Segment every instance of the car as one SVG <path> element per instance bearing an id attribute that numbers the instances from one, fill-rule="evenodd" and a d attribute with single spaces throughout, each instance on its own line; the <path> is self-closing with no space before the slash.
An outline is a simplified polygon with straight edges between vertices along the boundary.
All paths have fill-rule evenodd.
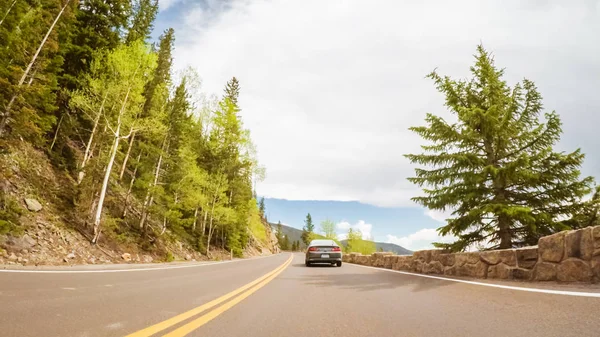
<path id="1" fill-rule="evenodd" d="M 334 240 L 324 239 L 318 239 L 311 241 L 307 248 L 305 256 L 305 265 L 308 267 L 315 263 L 325 263 L 342 267 L 342 250 L 338 244 Z"/>

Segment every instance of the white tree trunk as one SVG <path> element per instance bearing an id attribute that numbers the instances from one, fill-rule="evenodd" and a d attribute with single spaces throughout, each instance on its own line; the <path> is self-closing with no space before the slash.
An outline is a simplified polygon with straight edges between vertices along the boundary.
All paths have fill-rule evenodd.
<path id="1" fill-rule="evenodd" d="M 103 207 L 103 203 L 105 198 L 109 180 L 112 169 L 118 148 L 120 137 L 119 133 L 121 125 L 119 121 L 116 129 L 114 141 L 110 157 L 105 174 L 99 199 L 95 217 L 94 222 L 94 236 L 92 240 L 92 243 L 96 244 L 99 237 L 100 231 L 100 224 Z"/>
<path id="2" fill-rule="evenodd" d="M 122 218 L 125 218 L 127 214 L 128 208 L 129 198 L 131 194 L 134 183 L 136 179 L 136 176 L 138 168 L 141 158 L 142 152 L 140 151 L 139 155 L 138 155 L 135 167 L 131 177 L 131 179 L 124 203 L 124 208 Z"/>
<path id="3" fill-rule="evenodd" d="M 114 143 L 111 152 L 109 161 L 107 165 L 105 173 L 98 203 L 94 220 L 94 236 L 92 240 L 93 244 L 97 243 L 100 233 L 100 225 L 101 217 L 103 209 L 103 203 L 105 198 L 112 169 L 118 149 L 119 141 L 121 138 L 120 134 L 121 122 L 121 118 L 124 113 L 128 99 L 131 87 L 129 87 L 123 102 L 118 116 L 116 129 L 114 133 Z"/>
<path id="4" fill-rule="evenodd" d="M 204 217 L 202 223 L 202 229 L 201 231 L 203 237 L 205 235 L 207 219 L 208 217 L 208 210 L 205 210 L 204 213 Z"/>
<path id="5" fill-rule="evenodd" d="M 162 229 L 160 235 L 162 236 L 165 232 L 167 227 L 167 223 L 166 216 L 163 216 L 163 224 Z"/>
<path id="6" fill-rule="evenodd" d="M 135 138 L 135 132 L 134 132 L 131 137 L 126 154 L 125 158 L 124 158 L 120 173 L 119 178 L 119 180 L 122 180 L 122 178 L 126 169 L 127 164 L 131 151 Z"/>
<path id="7" fill-rule="evenodd" d="M 1 26 L 3 22 L 6 18 L 15 4 L 16 4 L 17 0 L 13 0 L 12 4 L 10 6 L 7 10 L 4 16 L 3 17 L 0 21 L 0 26 Z"/>
<path id="8" fill-rule="evenodd" d="M 50 147 L 50 151 L 52 151 L 53 147 L 54 146 L 57 139 L 57 138 L 60 128 L 64 115 L 65 114 L 61 114 L 61 116 L 57 125 L 56 131 L 52 142 Z"/>
<path id="9" fill-rule="evenodd" d="M 148 191 L 146 195 L 142 209 L 142 215 L 140 221 L 140 228 L 144 231 L 146 230 L 145 225 L 148 215 L 147 208 L 151 206 L 153 201 L 153 197 L 152 188 L 156 187 L 157 185 L 163 159 L 163 155 L 168 149 L 167 138 L 168 140 L 168 131 L 163 141 L 161 148 L 161 153 L 159 157 L 155 171 L 154 177 L 154 181 L 150 185 Z"/>
<path id="10" fill-rule="evenodd" d="M 94 120 L 94 125 L 87 143 L 82 162 L 80 165 L 80 171 L 78 177 L 77 183 L 80 184 L 83 179 L 85 174 L 84 169 L 88 161 L 91 157 L 92 149 L 92 145 L 95 133 L 99 123 L 100 117 L 102 115 L 104 107 L 108 94 L 107 92 L 104 97 L 99 110 Z"/>
<path id="11" fill-rule="evenodd" d="M 50 27 L 47 32 L 36 51 L 24 72 L 17 85 L 17 89 L 10 100 L 5 109 L 5 111 L 0 120 L 0 137 L 4 137 L 5 130 L 10 116 L 11 108 L 20 92 L 20 88 L 23 84 L 28 75 L 31 70 L 33 65 L 37 59 L 49 36 L 71 0 L 67 0 L 63 6 Z"/>
<path id="12" fill-rule="evenodd" d="M 198 218 L 198 207 L 195 208 L 194 216 L 194 220 L 192 228 L 192 231 L 195 232 Z"/>

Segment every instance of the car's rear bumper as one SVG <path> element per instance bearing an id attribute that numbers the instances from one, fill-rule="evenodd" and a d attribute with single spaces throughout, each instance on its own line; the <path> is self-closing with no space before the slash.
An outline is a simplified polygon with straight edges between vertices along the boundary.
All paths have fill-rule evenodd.
<path id="1" fill-rule="evenodd" d="M 306 262 L 315 263 L 329 263 L 338 262 L 342 261 L 342 254 L 340 253 L 334 253 L 328 252 L 330 253 L 308 253 L 305 258 Z M 323 257 L 323 255 L 328 255 L 328 257 Z"/>

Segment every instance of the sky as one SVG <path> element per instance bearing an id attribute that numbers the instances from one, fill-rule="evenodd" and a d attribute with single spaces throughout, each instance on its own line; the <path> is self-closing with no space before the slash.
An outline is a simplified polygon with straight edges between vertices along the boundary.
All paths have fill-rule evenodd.
<path id="1" fill-rule="evenodd" d="M 506 0 L 418 1 L 382 0 L 367 1 L 277 0 L 162 0 L 154 32 L 155 39 L 167 27 L 175 28 L 175 68 L 195 67 L 202 78 L 204 93 L 220 95 L 226 81 L 235 75 L 241 83 L 240 103 L 243 119 L 258 149 L 258 159 L 267 169 L 266 179 L 257 185 L 258 194 L 266 197 L 271 219 L 300 228 L 306 213 L 313 209 L 337 222 L 341 234 L 353 225 L 377 240 L 398 243 L 410 249 L 429 248 L 432 241 L 440 240 L 435 231 L 443 222 L 444 214 L 428 211 L 413 203 L 410 198 L 420 194 L 419 189 L 407 181 L 415 169 L 402 154 L 419 152 L 420 139 L 407 128 L 423 124 L 426 112 L 450 118 L 443 106 L 443 98 L 425 76 L 433 70 L 458 78 L 468 77 L 477 44 L 482 43 L 494 56 L 498 66 L 505 69 L 505 78 L 511 86 L 524 78 L 535 81 L 543 97 L 546 110 L 556 110 L 562 118 L 564 134 L 556 149 L 570 151 L 580 147 L 587 156 L 581 173 L 596 176 L 600 166 L 599 139 L 594 132 L 599 124 L 600 86 L 600 1 L 588 0 Z"/>

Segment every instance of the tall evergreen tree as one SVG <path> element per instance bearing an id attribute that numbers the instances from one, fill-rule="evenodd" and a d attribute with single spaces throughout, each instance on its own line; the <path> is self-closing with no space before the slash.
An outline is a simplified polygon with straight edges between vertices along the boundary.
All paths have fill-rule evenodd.
<path id="1" fill-rule="evenodd" d="M 533 82 L 526 80 L 510 88 L 502 78 L 504 72 L 495 67 L 492 57 L 482 46 L 478 46 L 475 65 L 470 68 L 473 76 L 470 80 L 456 80 L 433 73 L 428 75 L 434 82 L 438 91 L 445 95 L 445 105 L 458 119 L 451 124 L 431 113 L 426 116 L 427 125 L 409 128 L 431 143 L 422 147 L 426 153 L 405 155 L 412 162 L 426 167 L 416 168 L 416 176 L 408 179 L 423 188 L 425 196 L 412 198 L 415 202 L 434 210 L 452 210 L 452 217 L 437 231 L 442 235 L 452 234 L 458 238 L 451 244 L 435 244 L 459 252 L 476 243 L 491 243 L 491 248 L 506 248 L 535 244 L 540 236 L 569 228 L 566 221 L 581 212 L 586 205 L 582 198 L 591 192 L 592 177 L 580 178 L 579 169 L 585 157 L 578 149 L 571 153 L 555 152 L 553 148 L 560 138 L 561 124 L 559 117 L 554 111 L 545 113 L 542 121 L 542 98 Z"/>
<path id="2" fill-rule="evenodd" d="M 110 50 L 119 45 L 123 31 L 127 26 L 128 18 L 131 12 L 130 0 L 80 0 L 76 18 L 76 22 L 70 34 L 69 44 L 63 48 L 64 60 L 60 81 L 60 86 L 69 90 L 81 88 L 85 83 L 81 82 L 83 74 L 89 71 L 94 52 L 105 49 Z"/>
<path id="3" fill-rule="evenodd" d="M 239 81 L 238 81 L 236 77 L 234 77 L 229 81 L 227 83 L 225 89 L 225 97 L 229 99 L 234 105 L 238 106 L 238 99 L 240 91 Z"/>
<path id="4" fill-rule="evenodd" d="M 154 21 L 159 10 L 158 0 L 137 0 L 134 6 L 133 13 L 134 11 L 132 22 L 125 40 L 127 44 L 140 39 L 145 41 L 149 38 L 152 31 Z"/>
<path id="5" fill-rule="evenodd" d="M 308 246 L 313 237 L 314 231 L 314 225 L 312 222 L 312 218 L 310 214 L 311 213 L 308 213 L 305 220 L 305 224 L 303 227 L 303 229 L 301 237 L 303 242 Z"/>
<path id="6" fill-rule="evenodd" d="M 261 198 L 259 202 L 259 209 L 261 216 L 265 217 L 265 204 L 264 197 L 261 197 Z"/>

